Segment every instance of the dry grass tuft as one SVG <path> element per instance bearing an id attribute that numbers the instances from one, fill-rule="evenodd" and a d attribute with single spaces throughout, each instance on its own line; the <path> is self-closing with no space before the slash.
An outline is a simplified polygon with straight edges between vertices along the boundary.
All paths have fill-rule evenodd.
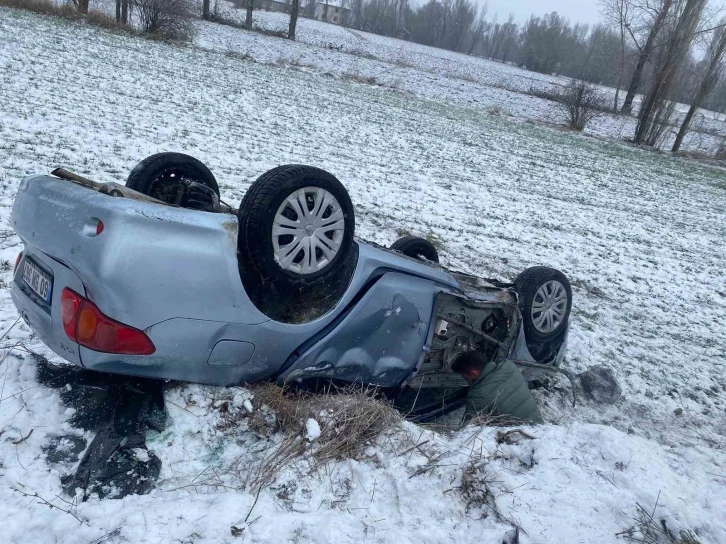
<path id="1" fill-rule="evenodd" d="M 473 509 L 481 510 L 481 519 L 486 518 L 492 513 L 497 522 L 509 524 L 519 535 L 519 531 L 525 532 L 518 521 L 512 517 L 506 517 L 498 506 L 495 494 L 491 488 L 491 484 L 498 483 L 487 473 L 487 465 L 488 459 L 480 455 L 472 458 L 462 473 L 461 482 L 459 487 L 467 512 Z"/>
<path id="2" fill-rule="evenodd" d="M 407 60 L 402 58 L 400 58 L 393 61 L 393 64 L 399 67 L 406 68 L 410 68 L 414 67 L 414 64 Z"/>
<path id="3" fill-rule="evenodd" d="M 375 77 L 371 76 L 363 76 L 355 72 L 345 72 L 340 78 L 347 81 L 352 81 L 356 82 L 370 85 L 374 85 L 379 84 Z"/>
<path id="4" fill-rule="evenodd" d="M 69 20 L 80 21 L 85 19 L 86 23 L 90 25 L 110 30 L 118 30 L 131 32 L 131 28 L 118 24 L 115 19 L 100 11 L 94 10 L 89 10 L 85 16 L 75 8 L 72 3 L 65 3 L 58 5 L 50 0 L 0 0 L 0 6 L 26 10 L 45 15 L 53 16 Z"/>
<path id="5" fill-rule="evenodd" d="M 346 51 L 352 55 L 361 57 L 366 58 L 372 60 L 380 60 L 376 56 L 364 50 L 359 47 L 355 47 Z"/>
<path id="6" fill-rule="evenodd" d="M 464 470 L 461 478 L 460 491 L 465 503 L 467 512 L 474 508 L 479 509 L 495 506 L 494 496 L 489 487 L 489 482 L 484 471 L 484 467 L 481 463 L 471 462 Z"/>
<path id="7" fill-rule="evenodd" d="M 0 6 L 5 7 L 28 10 L 39 14 L 50 15 L 72 20 L 82 18 L 82 15 L 69 3 L 58 5 L 49 0 L 0 0 Z"/>
<path id="8" fill-rule="evenodd" d="M 301 64 L 300 58 L 289 58 L 281 56 L 275 60 L 275 65 L 281 67 L 289 67 L 298 68 L 306 66 L 302 62 Z"/>
<path id="9" fill-rule="evenodd" d="M 229 57 L 244 61 L 250 61 L 254 62 L 255 59 L 249 53 L 245 52 L 240 52 L 229 50 L 225 54 Z"/>
<path id="10" fill-rule="evenodd" d="M 639 542 L 647 544 L 700 544 L 696 534 L 690 530 L 679 530 L 677 535 L 668 527 L 666 519 L 655 520 L 655 511 L 659 502 L 656 500 L 656 506 L 650 512 L 639 504 L 636 504 L 637 512 L 635 519 L 635 525 L 626 530 L 619 533 L 615 536 L 622 536 L 625 540 L 633 542 Z"/>
<path id="11" fill-rule="evenodd" d="M 266 405 L 274 412 L 276 419 L 276 429 L 288 436 L 303 436 L 307 419 L 314 419 L 320 424 L 321 434 L 315 441 L 314 456 L 318 462 L 324 462 L 329 460 L 356 457 L 368 444 L 382 433 L 390 429 L 401 420 L 400 414 L 390 406 L 375 398 L 371 389 L 353 386 L 343 389 L 339 389 L 323 394 L 313 394 L 286 389 L 273 384 L 263 384 L 252 387 L 254 404 L 261 406 Z"/>
<path id="12" fill-rule="evenodd" d="M 270 29 L 258 26 L 259 25 L 253 25 L 253 31 L 254 31 L 267 36 L 282 38 L 287 39 L 287 30 L 280 30 Z"/>
<path id="13" fill-rule="evenodd" d="M 507 117 L 511 116 L 511 113 L 510 113 L 505 109 L 497 105 L 494 105 L 487 110 L 490 115 L 499 116 L 507 116 Z"/>
<path id="14" fill-rule="evenodd" d="M 251 467 L 246 484 L 258 489 L 270 485 L 283 469 L 294 463 L 298 465 L 308 463 L 312 471 L 329 461 L 357 457 L 369 445 L 382 434 L 390 430 L 401 420 L 401 416 L 390 406 L 374 398 L 373 391 L 362 387 L 353 387 L 333 390 L 327 393 L 315 394 L 280 387 L 274 384 L 265 383 L 252 386 L 248 389 L 253 393 L 253 413 L 249 416 L 243 412 L 228 416 L 221 422 L 220 427 L 228 430 L 234 428 L 244 420 L 251 430 L 264 437 L 274 440 L 278 433 L 283 437 L 269 448 L 267 456 L 255 467 Z M 309 419 L 314 419 L 320 427 L 321 435 L 312 441 L 307 438 L 306 424 Z"/>
<path id="15" fill-rule="evenodd" d="M 122 25 L 118 24 L 115 19 L 102 12 L 94 10 L 90 10 L 86 16 L 86 21 L 88 24 L 102 28 L 116 30 L 123 28 Z"/>

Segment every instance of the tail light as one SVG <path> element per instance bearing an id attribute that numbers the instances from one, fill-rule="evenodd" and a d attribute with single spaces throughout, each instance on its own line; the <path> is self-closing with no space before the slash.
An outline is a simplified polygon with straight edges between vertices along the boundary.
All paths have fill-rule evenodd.
<path id="1" fill-rule="evenodd" d="M 104 315 L 94 303 L 66 287 L 62 292 L 61 303 L 61 311 L 64 329 L 68 337 L 75 342 L 90 349 L 101 352 L 110 353 L 136 355 L 149 355 L 155 353 L 155 347 L 152 342 L 144 332 L 114 320 Z"/>
<path id="2" fill-rule="evenodd" d="M 14 276 L 17 271 L 18 267 L 21 261 L 23 256 L 23 252 L 21 251 L 17 256 L 13 271 L 13 274 Z"/>

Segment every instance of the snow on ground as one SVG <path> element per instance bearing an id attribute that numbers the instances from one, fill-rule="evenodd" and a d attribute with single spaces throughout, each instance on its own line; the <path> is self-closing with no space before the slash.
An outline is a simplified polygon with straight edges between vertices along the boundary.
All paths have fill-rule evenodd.
<path id="1" fill-rule="evenodd" d="M 8 215 L 20 178 L 62 165 L 100 181 L 121 181 L 141 158 L 164 149 L 187 152 L 203 160 L 217 176 L 226 201 L 238 202 L 251 181 L 270 167 L 293 162 L 315 164 L 336 174 L 346 185 L 356 206 L 358 235 L 387 245 L 405 230 L 440 239 L 445 264 L 481 275 L 511 278 L 524 268 L 542 263 L 560 268 L 573 280 L 575 292 L 568 366 L 577 372 L 597 363 L 613 368 L 624 389 L 624 399 L 612 408 L 589 404 L 569 408 L 567 387 L 537 393 L 550 425 L 528 430 L 536 439 L 496 445 L 496 429 L 469 428 L 450 437 L 405 424 L 399 437 L 372 447 L 367 458 L 337 462 L 310 474 L 290 471 L 263 493 L 246 523 L 256 496 L 235 484 L 234 462 L 255 455 L 243 440 L 224 440 L 208 403 L 211 389 L 194 386 L 173 389 L 166 397 L 172 423 L 161 435 L 149 437 L 150 447 L 163 461 L 161 487 L 148 495 L 115 500 L 92 499 L 72 509 L 84 522 L 11 491 L 19 485 L 63 506 L 59 476 L 73 468 L 49 464 L 41 448 L 55 435 L 73 431 L 58 395 L 35 382 L 33 359 L 12 348 L 17 342 L 47 354 L 21 321 L 2 338 L 0 417 L 0 535 L 9 542 L 90 542 L 112 532 L 106 542 L 270 542 L 293 541 L 500 542 L 514 518 L 526 531 L 520 542 L 615 542 L 615 533 L 631 525 L 637 503 L 653 508 L 671 524 L 698 530 L 702 542 L 726 542 L 726 423 L 724 254 L 726 187 L 724 170 L 494 115 L 437 84 L 409 93 L 328 77 L 318 69 L 297 70 L 241 60 L 225 53 L 255 46 L 251 56 L 320 56 L 329 67 L 371 60 L 212 25 L 202 25 L 198 45 L 219 51 L 165 45 L 16 11 L 0 9 L 0 222 L 7 235 L 0 248 L 0 331 L 6 332 L 19 319 L 7 291 L 20 242 L 12 233 Z M 482 470 L 503 517 L 498 518 L 490 506 L 468 509 L 460 488 L 462 473 L 477 451 L 489 461 Z M 209 466 L 231 481 L 230 488 L 189 486 Z M 425 441 L 451 457 L 420 473 L 427 459 L 411 445 Z M 191 394 L 205 410 L 183 409 Z M 296 481 L 295 491 L 280 492 L 291 479 Z M 245 529 L 240 537 L 231 536 L 231 525 Z"/>
<path id="2" fill-rule="evenodd" d="M 302 66 L 338 76 L 355 75 L 374 79 L 377 84 L 393 87 L 427 98 L 446 101 L 487 110 L 495 106 L 518 118 L 558 124 L 563 123 L 561 113 L 552 102 L 527 94 L 531 89 L 551 91 L 567 84 L 570 79 L 527 71 L 511 65 L 320 22 L 315 20 L 300 18 L 296 32 L 297 44 L 275 38 L 231 31 L 218 25 L 200 24 L 197 42 L 201 46 L 247 53 L 260 62 L 293 61 Z M 692 129 L 700 129 L 687 137 L 682 148 L 712 154 L 726 136 L 725 116 L 701 110 L 694 120 Z M 620 139 L 632 138 L 636 125 L 635 117 L 606 114 L 591 123 L 585 132 L 600 137 Z M 254 25 L 265 29 L 286 32 L 290 16 L 283 13 L 254 11 Z M 233 9 L 231 3 L 221 0 L 219 6 L 220 15 L 239 23 L 244 22 L 245 11 Z M 616 90 L 601 86 L 601 91 L 611 104 Z M 663 146 L 671 146 L 676 134 L 671 134 Z M 681 105 L 681 116 L 689 109 Z M 620 103 L 626 94 L 621 90 Z"/>
<path id="3" fill-rule="evenodd" d="M 197 25 L 198 34 L 194 42 L 201 47 L 252 57 L 257 62 L 292 66 L 344 79 L 357 79 L 411 93 L 423 98 L 454 103 L 488 111 L 495 107 L 518 119 L 561 125 L 564 121 L 561 110 L 552 102 L 529 94 L 530 90 L 556 92 L 569 83 L 568 78 L 531 72 L 512 65 L 347 28 L 301 17 L 297 23 L 296 42 L 200 21 Z M 681 151 L 696 151 L 711 156 L 726 139 L 726 120 L 723 114 L 700 110 L 692 122 L 692 130 L 683 141 Z M 591 122 L 584 132 L 597 137 L 623 140 L 633 137 L 637 122 L 636 117 L 603 114 Z M 287 32 L 290 17 L 284 13 L 255 10 L 253 16 L 254 26 L 268 31 Z M 220 0 L 216 3 L 218 16 L 238 24 L 244 24 L 245 10 L 235 9 L 230 1 Z M 113 16 L 115 6 L 109 0 L 92 0 L 92 6 Z M 615 89 L 600 86 L 600 90 L 610 105 L 614 98 Z M 678 124 L 689 107 L 681 104 L 674 122 Z M 675 128 L 661 145 L 669 149 L 675 137 Z M 625 99 L 625 91 L 621 91 L 620 102 Z M 640 96 L 636 96 L 635 107 L 639 104 Z"/>

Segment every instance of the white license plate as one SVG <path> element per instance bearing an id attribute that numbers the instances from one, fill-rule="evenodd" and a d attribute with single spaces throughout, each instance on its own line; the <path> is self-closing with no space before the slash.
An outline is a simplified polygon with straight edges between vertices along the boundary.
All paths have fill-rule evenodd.
<path id="1" fill-rule="evenodd" d="M 53 282 L 51 277 L 37 266 L 33 261 L 28 258 L 26 258 L 24 262 L 24 266 L 22 278 L 25 283 L 36 293 L 48 303 L 50 304 L 51 300 Z"/>

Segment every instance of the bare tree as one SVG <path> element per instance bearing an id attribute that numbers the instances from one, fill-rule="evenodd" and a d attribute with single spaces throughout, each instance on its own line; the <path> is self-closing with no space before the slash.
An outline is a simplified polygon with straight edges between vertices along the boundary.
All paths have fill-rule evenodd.
<path id="1" fill-rule="evenodd" d="M 355 28 L 363 30 L 366 25 L 364 15 L 364 0 L 352 0 L 351 5 L 351 13 L 349 23 Z M 309 8 L 309 6 L 313 6 L 313 12 L 307 16 L 314 16 L 314 8 L 315 4 L 314 0 L 308 0 L 308 3 L 306 7 L 306 12 Z"/>
<path id="2" fill-rule="evenodd" d="M 633 72 L 627 94 L 621 111 L 629 114 L 632 110 L 632 104 L 635 96 L 641 84 L 644 69 L 647 61 L 650 59 L 656 44 L 656 38 L 660 34 L 669 12 L 673 4 L 673 0 L 639 0 L 638 11 L 642 14 L 644 19 L 652 17 L 650 24 L 646 23 L 647 33 L 647 37 L 643 46 L 640 46 L 637 38 L 630 23 L 625 26 L 639 52 L 637 64 Z"/>
<path id="3" fill-rule="evenodd" d="M 705 60 L 705 71 L 702 79 L 691 102 L 691 105 L 681 125 L 673 146 L 672 151 L 675 152 L 679 151 L 683 139 L 688 131 L 694 115 L 706 97 L 711 93 L 721 77 L 724 69 L 724 55 L 726 51 L 726 28 L 722 27 L 714 31 L 709 44 Z M 722 20 L 723 24 L 726 20 Z"/>
<path id="4" fill-rule="evenodd" d="M 560 16 L 555 11 L 540 18 L 532 16 L 522 29 L 522 64 L 531 70 L 546 73 L 561 73 L 564 59 L 570 60 L 571 51 L 570 44 L 575 32 L 566 19 Z M 581 24 L 576 31 L 581 34 L 583 28 Z"/>
<path id="5" fill-rule="evenodd" d="M 193 20 L 194 10 L 189 0 L 135 0 L 134 3 L 142 30 L 166 39 L 179 40 L 185 40 L 193 36 L 194 30 Z"/>
<path id="6" fill-rule="evenodd" d="M 718 148 L 715 154 L 715 158 L 718 160 L 726 161 L 726 139 L 723 139 Z"/>
<path id="7" fill-rule="evenodd" d="M 487 32 L 490 25 L 486 19 L 488 6 L 486 1 L 479 8 L 476 22 L 471 29 L 471 38 L 467 53 L 471 55 L 477 48 Z"/>
<path id="8" fill-rule="evenodd" d="M 596 87 L 584 81 L 572 80 L 562 93 L 552 97 L 556 102 L 560 110 L 564 115 L 570 128 L 581 131 L 586 127 L 588 123 L 600 115 L 606 108 L 606 102 L 603 96 L 597 91 Z"/>
<path id="9" fill-rule="evenodd" d="M 656 138 L 660 135 L 662 124 L 669 121 L 663 115 L 673 108 L 668 102 L 678 71 L 682 66 L 691 46 L 697 26 L 700 22 L 707 0 L 685 0 L 685 4 L 665 45 L 658 62 L 651 87 L 645 97 L 639 113 L 638 122 L 634 139 L 635 143 L 646 143 L 650 145 L 655 145 Z"/>
<path id="10" fill-rule="evenodd" d="M 601 0 L 601 4 L 605 16 L 610 23 L 617 27 L 620 38 L 620 67 L 619 65 L 613 109 L 614 113 L 618 111 L 619 95 L 623 80 L 626 63 L 626 56 L 625 35 L 626 29 L 630 24 L 632 16 L 631 7 L 632 0 Z"/>
<path id="11" fill-rule="evenodd" d="M 254 0 L 247 0 L 246 11 L 245 27 L 248 31 L 253 29 L 253 14 Z"/>
<path id="12" fill-rule="evenodd" d="M 210 18 L 210 0 L 202 0 L 202 19 L 207 20 L 211 19 Z"/>
<path id="13" fill-rule="evenodd" d="M 448 32 L 447 47 L 454 51 L 462 51 L 464 42 L 475 20 L 476 14 L 476 7 L 468 0 L 453 0 L 451 23 Z"/>
<path id="14" fill-rule="evenodd" d="M 76 8 L 79 12 L 83 14 L 87 14 L 88 13 L 89 5 L 89 0 L 73 0 L 73 3 Z"/>
<path id="15" fill-rule="evenodd" d="M 510 14 L 507 22 L 502 25 L 500 32 L 500 37 L 494 54 L 494 58 L 497 58 L 503 62 L 506 63 L 511 54 L 512 51 L 516 46 L 519 29 L 517 24 L 513 22 L 515 17 L 511 14 Z"/>
<path id="16" fill-rule="evenodd" d="M 299 0 L 292 0 L 291 7 L 289 24 L 288 31 L 288 39 L 295 40 L 296 28 L 299 11 Z"/>

